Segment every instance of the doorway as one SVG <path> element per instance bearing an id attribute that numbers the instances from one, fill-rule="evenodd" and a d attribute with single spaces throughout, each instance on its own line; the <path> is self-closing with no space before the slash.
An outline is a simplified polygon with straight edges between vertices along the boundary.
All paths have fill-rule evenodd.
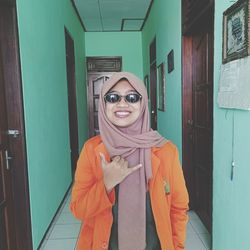
<path id="1" fill-rule="evenodd" d="M 183 80 L 182 88 L 183 92 L 183 101 L 182 105 L 183 109 L 182 119 L 183 125 L 183 169 L 190 198 L 190 208 L 197 213 L 210 233 L 212 229 L 212 181 L 213 159 L 213 67 L 213 57 L 214 9 L 213 4 L 210 0 L 210 5 L 204 6 L 201 10 L 196 9 L 200 14 L 193 11 L 191 15 L 197 15 L 196 22 L 193 22 L 194 19 L 187 15 L 182 18 L 187 21 L 183 25 L 183 43 L 182 60 L 183 70 L 182 74 Z M 190 18 L 190 22 L 188 24 L 188 18 Z"/>
<path id="2" fill-rule="evenodd" d="M 116 72 L 120 72 L 122 67 L 122 57 L 87 57 L 87 71 L 88 78 L 87 82 L 88 102 L 88 109 L 89 131 L 89 138 L 99 134 L 98 115 L 98 111 L 99 97 L 101 89 L 106 80 L 107 80 Z"/>
<path id="3" fill-rule="evenodd" d="M 150 45 L 149 51 L 150 55 L 150 101 L 151 119 L 151 127 L 153 130 L 157 130 L 157 74 L 156 55 L 156 38 L 154 38 Z"/>
<path id="4" fill-rule="evenodd" d="M 19 47 L 17 25 L 16 5 L 15 0 L 2 0 L 0 3 L 0 249 L 9 250 L 32 250 L 32 244 L 31 222 L 28 183 L 28 174 L 26 157 L 25 136 L 24 121 L 23 117 L 22 88 L 20 70 Z"/>
<path id="5" fill-rule="evenodd" d="M 66 56 L 66 65 L 67 79 L 68 101 L 68 106 L 69 122 L 70 148 L 71 158 L 71 162 L 72 178 L 74 175 L 79 154 L 78 147 L 79 149 L 78 140 L 78 123 L 77 112 L 76 91 L 75 66 L 74 42 L 71 36 L 67 30 L 65 27 L 65 34 Z"/>

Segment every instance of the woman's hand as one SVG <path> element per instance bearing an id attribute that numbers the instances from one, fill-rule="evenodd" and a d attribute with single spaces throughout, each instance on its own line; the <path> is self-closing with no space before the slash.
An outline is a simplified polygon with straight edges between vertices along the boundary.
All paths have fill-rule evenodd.
<path id="1" fill-rule="evenodd" d="M 118 184 L 122 182 L 127 176 L 138 169 L 142 167 L 142 164 L 137 165 L 133 167 L 128 167 L 128 162 L 121 157 L 119 156 L 115 156 L 110 163 L 107 162 L 104 155 L 100 153 L 101 160 L 101 164 L 103 171 L 103 179 L 107 192 L 110 192 L 114 186 L 115 187 Z"/>

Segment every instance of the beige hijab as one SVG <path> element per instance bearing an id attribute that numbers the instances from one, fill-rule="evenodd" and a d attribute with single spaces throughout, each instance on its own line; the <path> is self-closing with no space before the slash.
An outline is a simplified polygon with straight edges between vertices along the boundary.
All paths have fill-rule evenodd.
<path id="1" fill-rule="evenodd" d="M 150 127 L 148 105 L 148 97 L 146 89 L 143 82 L 133 74 L 126 72 L 120 72 L 113 75 L 103 86 L 100 96 L 98 118 L 101 138 L 111 157 L 118 155 L 126 159 L 131 167 L 140 163 L 144 166 L 128 176 L 119 184 L 118 207 L 118 240 L 119 250 L 144 250 L 146 247 L 146 194 L 149 179 L 152 177 L 151 158 L 151 147 L 160 147 L 167 142 L 157 131 L 153 131 Z M 105 106 L 104 95 L 122 79 L 127 79 L 131 86 L 142 96 L 141 103 L 141 111 L 139 117 L 133 124 L 128 127 L 118 127 L 110 122 L 105 113 Z"/>

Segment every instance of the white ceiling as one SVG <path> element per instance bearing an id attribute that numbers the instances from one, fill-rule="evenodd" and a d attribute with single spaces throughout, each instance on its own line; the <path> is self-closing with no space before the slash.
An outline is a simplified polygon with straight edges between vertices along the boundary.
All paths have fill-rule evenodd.
<path id="1" fill-rule="evenodd" d="M 141 30 L 143 23 L 150 5 L 153 0 L 73 0 L 81 18 L 86 29 L 86 31 L 137 31 Z"/>

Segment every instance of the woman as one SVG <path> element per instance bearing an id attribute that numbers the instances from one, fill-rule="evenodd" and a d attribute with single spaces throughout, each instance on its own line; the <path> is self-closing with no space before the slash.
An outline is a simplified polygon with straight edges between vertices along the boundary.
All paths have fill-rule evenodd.
<path id="1" fill-rule="evenodd" d="M 100 95 L 98 117 L 99 121 L 100 135 L 89 139 L 85 144 L 78 160 L 70 207 L 73 214 L 83 222 L 78 243 L 77 250 L 98 250 L 102 249 L 117 250 L 179 250 L 184 248 L 188 203 L 188 195 L 178 157 L 178 152 L 176 146 L 162 137 L 158 132 L 150 129 L 147 92 L 142 81 L 132 74 L 125 72 L 115 73 L 103 86 Z"/>

